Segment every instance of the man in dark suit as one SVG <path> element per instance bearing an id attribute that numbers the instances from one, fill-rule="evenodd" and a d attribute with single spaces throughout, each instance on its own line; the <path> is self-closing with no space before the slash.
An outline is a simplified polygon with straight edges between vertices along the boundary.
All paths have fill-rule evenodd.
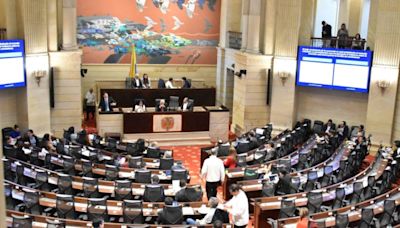
<path id="1" fill-rule="evenodd" d="M 336 130 L 335 124 L 333 124 L 333 122 L 330 118 L 327 123 L 324 125 L 324 129 L 323 129 L 326 134 L 330 134 L 331 132 Z"/>
<path id="2" fill-rule="evenodd" d="M 138 76 L 137 74 L 132 81 L 132 84 L 133 88 L 143 88 L 143 86 L 142 82 Z"/>
<path id="3" fill-rule="evenodd" d="M 193 104 L 191 101 L 190 103 L 188 97 L 185 97 L 183 100 L 183 102 L 181 108 L 182 111 L 193 111 Z"/>
<path id="4" fill-rule="evenodd" d="M 164 80 L 160 78 L 158 81 L 158 88 L 161 89 L 162 88 L 166 88 L 165 81 Z"/>
<path id="5" fill-rule="evenodd" d="M 23 142 L 30 143 L 28 144 L 32 146 L 36 147 L 34 146 L 39 146 L 39 142 L 38 137 L 34 134 L 33 130 L 29 129 L 26 133 L 24 138 L 23 141 Z"/>
<path id="6" fill-rule="evenodd" d="M 116 104 L 115 100 L 111 97 L 108 96 L 108 93 L 104 93 L 103 97 L 100 102 L 99 105 L 99 107 L 100 111 L 107 112 L 112 111 L 112 106 L 115 106 Z"/>
<path id="7" fill-rule="evenodd" d="M 330 42 L 332 37 L 332 29 L 331 25 L 328 24 L 324 21 L 322 21 L 322 26 L 323 24 L 322 30 L 323 46 L 324 47 L 328 47 L 330 46 Z"/>
<path id="8" fill-rule="evenodd" d="M 180 185 L 181 189 L 175 194 L 175 200 L 179 202 L 188 202 L 186 195 L 186 185 L 187 185 L 186 181 L 182 179 L 181 181 L 180 179 Z"/>
<path id="9" fill-rule="evenodd" d="M 188 81 L 186 77 L 182 77 L 183 83 L 182 89 L 183 88 L 191 88 L 191 84 L 189 80 Z"/>
<path id="10" fill-rule="evenodd" d="M 290 194 L 291 192 L 292 184 L 291 177 L 287 172 L 286 170 L 281 170 L 279 173 L 279 180 L 277 184 L 276 190 L 276 194 L 282 194 L 282 193 L 286 194 Z"/>
<path id="11" fill-rule="evenodd" d="M 163 112 L 167 111 L 168 106 L 166 102 L 165 103 L 165 99 L 161 99 L 159 102 L 159 104 L 157 104 L 156 108 L 156 112 Z"/>
<path id="12" fill-rule="evenodd" d="M 169 214 L 164 212 L 165 208 L 158 212 L 157 223 L 158 224 L 170 224 L 169 220 L 167 219 L 168 215 Z M 170 197 L 166 197 L 164 201 L 165 205 L 168 206 L 172 206 L 173 204 L 173 199 Z M 178 220 L 177 224 L 182 223 L 183 219 L 183 213 L 181 210 L 180 214 L 181 218 Z"/>

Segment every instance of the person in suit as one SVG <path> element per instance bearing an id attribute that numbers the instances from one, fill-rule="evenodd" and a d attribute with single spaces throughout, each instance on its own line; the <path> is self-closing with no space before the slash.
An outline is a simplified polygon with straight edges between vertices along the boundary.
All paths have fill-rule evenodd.
<path id="1" fill-rule="evenodd" d="M 342 49 L 346 48 L 348 40 L 349 34 L 348 29 L 347 31 L 346 25 L 347 24 L 343 23 L 337 33 L 338 44 L 338 48 Z"/>
<path id="2" fill-rule="evenodd" d="M 99 111 L 107 112 L 112 111 L 112 106 L 115 106 L 116 104 L 115 100 L 111 97 L 109 97 L 108 93 L 104 93 L 102 98 L 99 104 Z"/>
<path id="3" fill-rule="evenodd" d="M 322 21 L 322 33 L 323 43 L 323 47 L 325 48 L 330 46 L 330 43 L 332 35 L 332 29 L 331 25 L 330 25 L 324 21 Z"/>
<path id="4" fill-rule="evenodd" d="M 327 134 L 329 134 L 333 131 L 335 131 L 335 127 L 332 120 L 330 118 L 328 121 L 324 126 L 324 132 Z"/>
<path id="5" fill-rule="evenodd" d="M 135 75 L 134 79 L 132 80 L 132 84 L 133 88 L 143 88 L 143 86 L 142 82 L 139 77 L 138 75 Z"/>
<path id="6" fill-rule="evenodd" d="M 165 209 L 165 208 L 158 212 L 157 223 L 158 224 L 164 224 L 168 225 L 169 223 L 166 215 L 164 211 Z M 170 197 L 166 197 L 164 201 L 164 204 L 167 206 L 172 206 L 174 202 L 172 198 Z M 183 220 L 183 213 L 181 210 L 181 220 Z"/>
<path id="7" fill-rule="evenodd" d="M 34 134 L 33 130 L 29 129 L 26 133 L 26 134 L 23 141 L 29 143 L 29 145 L 34 146 L 34 147 L 39 145 L 39 141 L 37 136 Z"/>
<path id="8" fill-rule="evenodd" d="M 165 99 L 161 99 L 160 102 L 156 107 L 156 111 L 159 112 L 163 112 L 167 111 L 167 107 L 168 107 L 165 101 Z"/>
<path id="9" fill-rule="evenodd" d="M 143 102 L 143 100 L 139 100 L 139 102 L 136 106 L 135 104 L 134 111 L 138 113 L 146 112 L 146 107 Z"/>
<path id="10" fill-rule="evenodd" d="M 166 85 L 164 80 L 160 78 L 158 81 L 158 88 L 161 89 L 166 88 Z"/>
<path id="11" fill-rule="evenodd" d="M 185 97 L 183 100 L 183 102 L 181 108 L 182 111 L 193 111 L 193 104 L 191 101 L 190 103 L 188 97 Z"/>
<path id="12" fill-rule="evenodd" d="M 346 121 L 342 121 L 342 122 L 338 127 L 337 131 L 339 139 L 340 143 L 341 142 L 346 138 L 348 137 L 349 132 L 349 128 L 346 123 Z"/>
<path id="13" fill-rule="evenodd" d="M 183 88 L 191 88 L 191 84 L 189 80 L 188 81 L 186 77 L 182 77 L 183 83 L 182 89 Z"/>
<path id="14" fill-rule="evenodd" d="M 281 170 L 279 173 L 279 180 L 277 184 L 276 190 L 276 194 L 280 193 L 289 194 L 291 193 L 291 188 L 292 184 L 291 177 L 287 172 L 286 170 Z"/>
<path id="15" fill-rule="evenodd" d="M 104 228 L 104 221 L 102 219 L 98 219 L 92 222 L 93 228 Z"/>
<path id="16" fill-rule="evenodd" d="M 180 188 L 181 188 L 175 195 L 175 200 L 179 202 L 186 202 L 188 201 L 186 197 L 186 187 L 187 185 L 186 180 L 182 180 L 184 179 L 180 180 Z"/>
<path id="17" fill-rule="evenodd" d="M 145 74 L 147 73 L 143 74 L 142 81 L 143 88 L 149 88 L 147 89 L 151 88 L 151 82 L 147 74 Z"/>

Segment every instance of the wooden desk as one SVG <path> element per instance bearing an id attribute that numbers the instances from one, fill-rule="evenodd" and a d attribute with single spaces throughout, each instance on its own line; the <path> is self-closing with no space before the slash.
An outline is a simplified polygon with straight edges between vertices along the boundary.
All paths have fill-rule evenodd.
<path id="1" fill-rule="evenodd" d="M 216 88 L 192 88 L 190 89 L 101 89 L 99 94 L 104 94 L 106 91 L 117 103 L 117 107 L 134 107 L 135 103 L 135 99 L 144 99 L 147 107 L 156 107 L 155 100 L 158 99 L 164 99 L 168 102 L 170 96 L 179 96 L 179 104 L 181 104 L 184 97 L 188 97 L 189 99 L 193 99 L 195 106 L 215 106 L 216 102 Z"/>
<path id="2" fill-rule="evenodd" d="M 33 221 L 31 226 L 34 228 L 47 228 L 47 222 L 48 220 L 52 221 L 57 220 L 65 223 L 68 227 L 81 228 L 85 228 L 92 227 L 92 221 L 87 221 L 68 219 L 63 219 L 59 218 L 40 215 L 35 215 L 11 210 L 7 210 L 7 214 L 6 221 L 8 227 L 12 227 L 12 215 L 21 216 L 27 215 L 31 217 Z M 144 224 L 130 224 L 116 223 L 104 222 L 105 228 L 117 228 L 138 227 L 142 227 Z M 169 225 L 149 224 L 145 224 L 146 227 L 153 228 L 182 228 L 182 225 Z M 213 224 L 201 226 L 207 228 L 212 228 Z M 228 224 L 223 224 L 223 228 L 227 228 L 232 226 Z"/>
<path id="3" fill-rule="evenodd" d="M 273 197 L 266 197 L 262 198 L 254 199 L 254 223 L 255 227 L 270 227 L 267 222 L 267 218 L 277 219 L 278 217 L 281 204 L 282 196 L 275 196 Z M 375 176 L 377 180 L 383 173 L 388 163 L 388 159 L 383 159 L 380 161 L 375 163 L 375 167 L 374 171 L 369 174 Z M 345 194 L 349 195 L 353 193 L 353 182 L 357 180 L 358 181 L 362 181 L 365 188 L 367 181 L 368 175 L 365 175 L 359 180 L 353 177 L 348 181 L 346 181 L 339 184 L 347 184 L 345 188 Z M 295 203 L 297 207 L 307 206 L 307 197 L 306 193 L 300 193 L 296 194 L 285 195 L 285 197 L 293 196 L 295 199 Z M 335 185 L 335 187 L 324 188 L 320 190 L 323 192 L 323 201 L 326 202 L 333 200 L 335 197 L 335 189 L 339 186 Z"/>

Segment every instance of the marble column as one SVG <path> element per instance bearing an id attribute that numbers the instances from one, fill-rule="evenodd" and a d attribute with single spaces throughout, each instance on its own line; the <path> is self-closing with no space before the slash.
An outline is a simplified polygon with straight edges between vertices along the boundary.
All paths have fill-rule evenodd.
<path id="1" fill-rule="evenodd" d="M 77 50 L 78 48 L 76 34 L 77 36 L 77 15 L 76 4 L 76 0 L 63 0 L 63 49 L 66 50 Z"/>
<path id="2" fill-rule="evenodd" d="M 253 0 L 251 1 L 243 1 L 242 4 L 242 50 L 249 53 L 258 54 L 260 53 L 260 34 L 261 12 L 262 5 L 260 0 Z"/>
<path id="3" fill-rule="evenodd" d="M 396 101 L 398 86 L 400 55 L 400 1 L 394 0 L 386 0 L 377 2 L 376 32 L 375 36 L 374 59 L 371 75 L 370 91 L 369 95 L 367 112 L 366 127 L 367 133 L 372 133 L 372 142 L 375 144 L 381 144 L 390 145 L 392 141 L 393 128 L 395 116 L 395 111 L 399 109 L 396 105 Z M 380 80 L 384 80 L 390 83 L 389 87 L 384 89 L 378 87 L 377 84 Z"/>

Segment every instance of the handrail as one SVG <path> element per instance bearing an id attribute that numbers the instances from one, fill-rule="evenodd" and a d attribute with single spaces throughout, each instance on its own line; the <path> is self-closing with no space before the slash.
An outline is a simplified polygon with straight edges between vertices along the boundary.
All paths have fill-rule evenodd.
<path id="1" fill-rule="evenodd" d="M 315 37 L 311 37 L 310 40 L 310 45 L 313 47 L 334 48 L 348 49 L 361 50 L 365 50 L 369 48 L 367 46 L 366 48 L 366 44 L 367 40 L 364 39 L 356 40 L 355 37 L 349 37 L 344 39 L 336 37 L 327 38 Z"/>

